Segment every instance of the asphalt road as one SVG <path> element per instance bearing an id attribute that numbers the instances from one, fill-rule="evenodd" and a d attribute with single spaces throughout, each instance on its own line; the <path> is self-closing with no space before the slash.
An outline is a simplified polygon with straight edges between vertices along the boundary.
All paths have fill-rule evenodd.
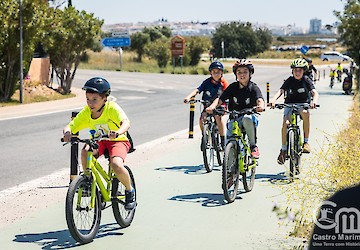
<path id="1" fill-rule="evenodd" d="M 201 83 L 208 76 L 202 75 L 188 75 L 154 74 L 119 72 L 84 70 L 78 70 L 72 86 L 81 88 L 85 81 L 95 76 L 103 76 L 112 84 L 112 94 L 123 108 L 131 121 L 131 132 L 134 142 L 138 145 L 189 127 L 189 107 L 182 102 L 183 98 Z M 54 172 L 69 165 L 69 147 L 63 147 L 59 141 L 62 129 L 70 119 L 71 111 L 60 112 L 30 117 L 5 120 L 0 120 L 0 134 L 2 159 L 0 165 L 0 191 Z M 273 91 L 277 90 L 279 84 L 285 79 L 289 72 L 288 68 L 274 67 L 257 67 L 253 80 L 258 83 L 266 97 L 266 82 L 275 82 Z M 234 79 L 234 74 L 226 74 L 226 79 L 231 83 Z M 200 110 L 197 106 L 196 113 L 196 121 Z"/>
<path id="2" fill-rule="evenodd" d="M 114 220 L 110 209 L 105 210 L 101 222 L 101 228 L 95 240 L 87 245 L 79 246 L 71 237 L 66 226 L 64 214 L 64 196 L 67 186 L 42 185 L 29 192 L 35 202 L 39 200 L 50 205 L 40 209 L 26 218 L 19 220 L 0 230 L 0 245 L 7 249 L 64 249 L 68 248 L 87 249 L 154 249 L 158 250 L 173 249 L 286 249 L 292 239 L 285 237 L 287 228 L 278 225 L 278 217 L 271 211 L 274 202 L 280 203 L 284 197 L 279 186 L 287 186 L 291 188 L 285 177 L 286 167 L 277 165 L 276 159 L 280 146 L 280 131 L 282 110 L 267 110 L 261 115 L 258 131 L 259 145 L 261 156 L 257 170 L 255 188 L 249 193 L 240 192 L 234 203 L 228 205 L 224 200 L 221 188 L 221 169 L 217 166 L 212 173 L 207 174 L 202 165 L 202 159 L 199 147 L 200 141 L 198 132 L 196 139 L 188 140 L 184 134 L 154 145 L 146 150 L 129 155 L 129 162 L 136 177 L 139 205 L 132 225 L 125 229 L 120 229 Z M 167 100 L 166 96 L 171 92 L 172 99 L 168 98 L 167 107 L 153 107 L 164 114 L 153 117 L 163 122 L 159 128 L 153 128 L 151 117 L 144 111 L 139 108 L 139 116 L 135 115 L 139 99 L 123 100 L 118 95 L 120 104 L 124 100 L 124 108 L 132 116 L 134 135 L 141 132 L 146 135 L 152 131 L 159 134 L 149 136 L 147 141 L 165 134 L 186 128 L 188 124 L 188 107 L 181 103 L 182 99 L 195 85 L 189 77 L 182 83 L 182 76 L 158 75 L 160 79 L 168 79 L 167 87 L 172 86 L 172 89 L 161 92 L 158 87 L 144 87 L 143 92 L 137 91 L 132 96 L 149 96 L 143 100 L 153 99 L 149 91 L 163 94 L 163 100 Z M 348 109 L 352 102 L 352 97 L 343 95 L 338 83 L 333 89 L 329 89 L 326 80 L 317 84 L 320 95 L 320 108 L 312 111 L 312 129 L 310 142 L 314 150 L 312 154 L 303 156 L 304 168 L 311 166 L 311 160 L 321 148 L 322 143 L 332 139 L 331 135 L 336 133 L 349 116 Z M 46 162 L 60 155 L 68 156 L 68 151 L 57 145 L 63 124 L 67 117 L 57 120 L 60 113 L 51 115 L 39 116 L 37 120 L 7 120 L 8 124 L 14 127 L 26 122 L 29 127 L 28 132 L 33 134 L 26 139 L 34 137 L 38 143 L 26 146 L 32 148 L 47 140 L 51 143 L 42 145 L 43 149 L 56 151 L 55 155 L 36 153 L 38 161 L 33 160 L 32 167 L 37 167 L 42 162 Z M 254 79 L 264 89 L 269 76 L 278 73 L 278 79 L 274 78 L 272 82 L 278 82 L 279 86 L 288 73 L 288 68 L 259 68 L 256 69 L 258 80 Z M 40 129 L 36 132 L 31 131 L 43 117 L 60 122 L 59 126 L 44 130 L 49 137 L 43 136 Z M 14 210 L 25 210 L 36 205 L 20 200 L 14 206 Z M 148 81 L 141 83 L 137 80 L 132 87 L 139 89 L 143 86 L 148 86 Z M 10 133 L 7 129 L 9 136 L 19 140 L 23 134 Z M 59 168 L 63 168 L 68 160 L 65 156 L 63 162 L 59 161 Z M 144 74 L 135 74 L 136 79 L 143 75 L 145 79 L 154 79 Z M 137 131 L 137 124 L 142 122 L 146 124 L 142 129 Z M 59 192 L 58 201 L 47 202 Z M 43 197 L 35 197 L 44 192 L 48 193 Z M 274 93 L 277 89 L 274 83 L 271 88 Z M 56 134 L 52 143 L 50 137 L 52 133 Z M 53 122 L 42 123 L 50 127 Z M 179 111 L 170 114 L 177 106 Z M 22 166 L 20 158 L 17 167 Z M 180 112 L 186 113 L 182 119 Z M 169 122 L 169 115 L 174 119 Z M 128 77 L 127 72 L 122 79 Z M 150 103 L 144 107 L 149 109 Z M 234 77 L 229 74 L 228 79 Z M 126 90 L 119 90 L 121 94 Z"/>

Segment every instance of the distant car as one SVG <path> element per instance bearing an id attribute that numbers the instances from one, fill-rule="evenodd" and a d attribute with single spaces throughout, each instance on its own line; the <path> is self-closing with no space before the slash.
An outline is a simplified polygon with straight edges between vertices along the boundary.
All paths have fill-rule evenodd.
<path id="1" fill-rule="evenodd" d="M 325 52 L 319 57 L 324 61 L 330 61 L 328 60 L 337 61 L 351 61 L 351 58 L 349 56 L 341 54 L 341 53 L 334 51 L 330 51 L 332 52 Z"/>

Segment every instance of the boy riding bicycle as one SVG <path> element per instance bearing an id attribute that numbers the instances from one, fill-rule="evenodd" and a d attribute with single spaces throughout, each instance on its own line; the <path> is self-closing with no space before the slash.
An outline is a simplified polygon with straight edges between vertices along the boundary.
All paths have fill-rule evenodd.
<path id="1" fill-rule="evenodd" d="M 212 104 L 205 110 L 211 114 L 214 109 L 222 104 L 227 100 L 229 100 L 229 111 L 235 110 L 239 111 L 245 108 L 251 108 L 256 107 L 257 112 L 263 112 L 265 105 L 264 101 L 260 88 L 250 79 L 254 72 L 254 65 L 248 60 L 242 59 L 233 65 L 233 71 L 236 77 L 236 82 L 232 83 L 222 94 L 220 97 L 216 98 Z M 258 123 L 258 117 L 254 114 L 252 115 L 246 115 L 240 118 L 238 122 L 240 127 L 244 128 L 248 137 L 250 145 L 252 157 L 259 158 L 260 154 L 256 142 L 256 130 Z M 228 127 L 227 131 L 228 135 L 232 134 L 232 128 Z"/>
<path id="2" fill-rule="evenodd" d="M 69 124 L 63 129 L 64 139 L 65 143 L 71 141 L 72 134 L 86 128 L 95 131 L 94 137 L 100 137 L 107 134 L 110 140 L 105 140 L 99 141 L 99 148 L 93 151 L 93 155 L 97 157 L 101 156 L 107 150 L 109 154 L 110 165 L 113 169 L 115 174 L 118 179 L 126 188 L 125 209 L 132 210 L 136 206 L 134 189 L 131 185 L 130 175 L 124 166 L 124 161 L 130 148 L 129 138 L 125 135 L 130 126 L 130 122 L 125 113 L 119 105 L 112 101 L 108 101 L 107 98 L 110 94 L 110 85 L 106 79 L 99 77 L 95 77 L 88 80 L 82 89 L 86 91 L 87 104 Z M 90 147 L 86 145 L 82 150 L 81 155 L 82 167 L 85 172 L 87 163 L 87 153 Z"/>
<path id="3" fill-rule="evenodd" d="M 309 103 L 311 108 L 315 108 L 318 101 L 318 93 L 316 90 L 312 80 L 308 77 L 304 75 L 304 72 L 308 70 L 308 64 L 306 60 L 301 58 L 293 60 L 290 66 L 292 70 L 292 76 L 285 80 L 283 84 L 280 89 L 270 101 L 270 105 L 274 107 L 276 100 L 284 94 L 285 94 L 285 104 L 294 103 Z M 286 136 L 287 124 L 289 124 L 291 109 L 287 107 L 284 109 L 284 113 L 282 129 L 282 144 L 279 156 L 278 157 L 277 162 L 282 165 L 285 163 L 287 146 L 286 143 Z M 304 109 L 300 109 L 299 113 L 303 121 L 304 140 L 303 147 L 303 153 L 310 153 L 309 137 L 310 129 L 310 115 L 309 111 Z M 310 94 L 312 97 L 311 99 Z"/>
<path id="4" fill-rule="evenodd" d="M 223 64 L 218 61 L 213 61 L 209 67 L 210 77 L 204 80 L 198 88 L 192 91 L 189 95 L 184 98 L 184 103 L 187 103 L 199 93 L 203 93 L 202 100 L 207 101 L 211 103 L 222 94 L 224 90 L 229 86 L 228 82 L 223 78 L 224 68 Z M 219 132 L 221 140 L 221 145 L 224 149 L 225 139 L 225 120 L 221 116 L 215 115 L 215 117 Z M 206 113 L 204 110 L 201 114 L 199 124 L 202 131 L 203 129 L 203 123 L 206 117 Z"/>

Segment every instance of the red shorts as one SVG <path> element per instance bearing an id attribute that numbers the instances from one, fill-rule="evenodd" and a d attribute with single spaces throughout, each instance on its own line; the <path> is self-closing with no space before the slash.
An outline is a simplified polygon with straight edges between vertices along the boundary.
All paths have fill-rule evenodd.
<path id="1" fill-rule="evenodd" d="M 126 156 L 129 150 L 131 145 L 130 145 L 129 141 L 113 141 L 103 140 L 99 142 L 98 143 L 99 146 L 98 151 L 100 157 L 101 155 L 105 153 L 103 152 L 107 149 L 109 153 L 110 158 L 116 157 L 120 157 L 125 161 Z"/>

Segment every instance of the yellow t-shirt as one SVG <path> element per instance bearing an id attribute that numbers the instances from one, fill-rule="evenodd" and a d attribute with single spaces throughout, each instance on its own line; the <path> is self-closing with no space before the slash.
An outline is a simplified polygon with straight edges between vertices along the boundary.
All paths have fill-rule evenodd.
<path id="1" fill-rule="evenodd" d="M 336 71 L 330 71 L 330 77 L 335 77 L 336 78 L 338 76 Z"/>
<path id="2" fill-rule="evenodd" d="M 120 106 L 116 103 L 112 101 L 106 101 L 103 111 L 100 117 L 96 119 L 91 119 L 91 111 L 88 106 L 84 107 L 77 115 L 68 125 L 70 128 L 72 133 L 76 133 L 83 129 L 88 128 L 91 130 L 95 130 L 95 138 L 109 133 L 110 129 L 111 130 L 115 131 L 119 129 L 121 123 L 123 119 L 128 119 L 125 113 Z M 125 134 L 121 134 L 116 138 L 111 141 L 129 141 Z"/>
<path id="3" fill-rule="evenodd" d="M 340 64 L 340 66 L 337 66 L 336 69 L 338 71 L 343 72 L 343 68 Z"/>

